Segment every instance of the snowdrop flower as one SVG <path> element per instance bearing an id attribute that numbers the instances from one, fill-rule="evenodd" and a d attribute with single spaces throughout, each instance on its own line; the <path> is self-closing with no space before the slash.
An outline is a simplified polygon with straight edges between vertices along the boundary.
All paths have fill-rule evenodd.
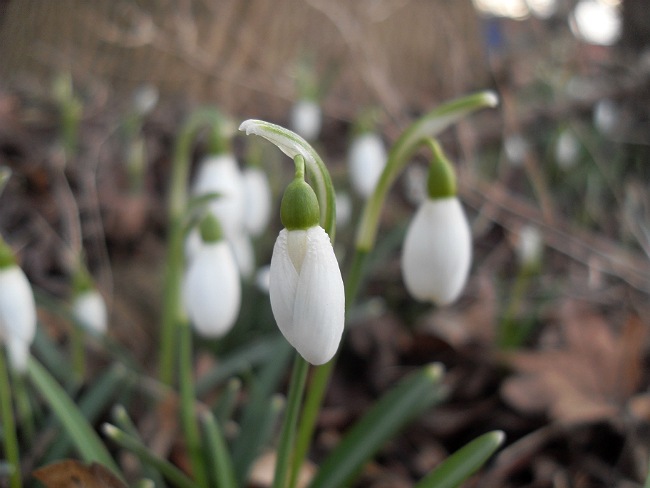
<path id="1" fill-rule="evenodd" d="M 243 178 L 235 158 L 230 152 L 208 156 L 200 163 L 192 190 L 193 195 L 198 196 L 213 193 L 219 193 L 218 197 L 211 200 L 208 205 L 209 209 L 221 224 L 226 238 L 242 231 L 244 214 L 245 199 Z"/>
<path id="2" fill-rule="evenodd" d="M 386 164 L 387 158 L 387 153 L 383 142 L 380 136 L 374 132 L 368 132 L 355 136 L 350 147 L 348 159 L 348 167 L 352 184 L 356 192 L 363 198 L 367 198 L 372 194 Z"/>
<path id="3" fill-rule="evenodd" d="M 568 170 L 575 166 L 578 160 L 580 149 L 580 144 L 577 138 L 569 129 L 565 129 L 560 134 L 557 139 L 555 147 L 555 157 L 559 167 L 564 170 Z"/>
<path id="4" fill-rule="evenodd" d="M 543 248 L 543 239 L 539 228 L 532 225 L 526 225 L 520 229 L 516 250 L 519 262 L 525 269 L 533 270 L 539 266 L 541 261 Z"/>
<path id="5" fill-rule="evenodd" d="M 337 228 L 342 228 L 347 226 L 350 222 L 352 215 L 352 201 L 348 193 L 341 192 L 337 192 L 335 196 L 336 208 L 336 222 Z"/>
<path id="6" fill-rule="evenodd" d="M 201 236 L 204 242 L 190 262 L 183 281 L 182 294 L 183 303 L 187 314 L 197 333 L 207 338 L 217 338 L 226 334 L 233 326 L 239 313 L 241 300 L 241 286 L 236 262 L 230 247 L 224 239 L 218 222 L 214 216 L 208 212 L 201 224 Z"/>
<path id="7" fill-rule="evenodd" d="M 280 331 L 293 347 L 311 364 L 318 365 L 328 362 L 336 353 L 343 332 L 345 303 L 343 282 L 337 261 L 328 235 L 319 224 L 319 207 L 317 198 L 313 190 L 304 180 L 304 160 L 299 154 L 296 158 L 296 178 L 286 189 L 281 204 L 281 219 L 285 228 L 281 230 L 274 246 L 270 267 L 269 291 L 272 310 Z"/>
<path id="8" fill-rule="evenodd" d="M 255 268 L 255 252 L 249 235 L 242 231 L 228 237 L 228 242 L 231 248 L 238 269 L 241 276 L 246 279 L 251 278 Z"/>
<path id="9" fill-rule="evenodd" d="M 72 310 L 73 315 L 78 322 L 88 330 L 94 333 L 101 334 L 105 334 L 107 330 L 107 311 L 105 302 L 102 296 L 97 290 L 93 288 L 82 292 L 76 295 L 73 301 Z"/>
<path id="10" fill-rule="evenodd" d="M 446 305 L 452 303 L 460 294 L 465 284 L 471 264 L 471 233 L 466 217 L 456 194 L 456 184 L 453 169 L 442 153 L 437 143 L 432 143 L 434 157 L 429 170 L 428 187 L 428 199 L 421 204 L 407 230 L 401 261 L 403 278 L 408 291 L 415 299 L 432 302 L 437 305 Z"/>
<path id="11" fill-rule="evenodd" d="M 290 125 L 294 131 L 308 141 L 312 141 L 318 138 L 321 130 L 322 122 L 322 117 L 321 108 L 317 101 L 308 99 L 305 99 L 297 101 L 292 108 L 290 116 Z"/>
<path id="12" fill-rule="evenodd" d="M 17 266 L 13 253 L 7 244 L 0 237 L 0 342 L 4 343 L 7 349 L 10 364 L 15 371 L 22 373 L 26 371 L 29 354 L 29 348 L 34 339 L 36 328 L 36 308 L 32 289 L 22 269 Z"/>
<path id="13" fill-rule="evenodd" d="M 247 233 L 253 237 L 257 237 L 263 233 L 267 226 L 270 219 L 272 195 L 267 176 L 261 169 L 254 167 L 248 167 L 243 173 L 243 181 L 245 197 L 244 226 Z"/>

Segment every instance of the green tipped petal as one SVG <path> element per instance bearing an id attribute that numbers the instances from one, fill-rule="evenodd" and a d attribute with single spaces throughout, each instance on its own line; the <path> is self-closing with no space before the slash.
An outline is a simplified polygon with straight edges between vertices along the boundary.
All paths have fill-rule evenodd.
<path id="1" fill-rule="evenodd" d="M 6 268 L 10 267 L 16 264 L 16 260 L 13 251 L 9 245 L 3 240 L 0 235 L 0 270 Z"/>

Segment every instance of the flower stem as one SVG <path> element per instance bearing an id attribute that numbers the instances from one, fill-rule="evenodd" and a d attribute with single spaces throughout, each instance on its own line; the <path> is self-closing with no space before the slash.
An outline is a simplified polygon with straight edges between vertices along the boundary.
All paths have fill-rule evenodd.
<path id="1" fill-rule="evenodd" d="M 82 383 L 85 375 L 85 350 L 84 346 L 85 332 L 75 324 L 73 324 L 70 337 L 70 343 L 74 375 L 78 382 Z"/>
<path id="2" fill-rule="evenodd" d="M 288 395 L 287 408 L 283 424 L 277 456 L 274 479 L 272 488 L 286 488 L 287 484 L 287 476 L 290 471 L 290 464 L 296 459 L 292 455 L 292 449 L 301 402 L 305 386 L 309 365 L 300 355 L 296 353 Z M 294 465 L 293 470 L 296 469 Z"/>
<path id="3" fill-rule="evenodd" d="M 22 485 L 18 442 L 16 432 L 16 427 L 12 403 L 12 394 L 8 370 L 6 361 L 4 351 L 0 349 L 0 417 L 2 421 L 4 451 L 7 461 L 12 465 L 12 471 L 9 478 L 10 484 L 10 488 L 21 488 Z"/>
<path id="4" fill-rule="evenodd" d="M 179 322 L 180 298 L 180 284 L 182 276 L 184 256 L 183 251 L 184 224 L 186 216 L 188 200 L 187 192 L 191 159 L 190 154 L 193 141 L 199 130 L 205 127 L 217 127 L 225 121 L 220 113 L 212 109 L 204 109 L 195 112 L 190 116 L 182 128 L 175 145 L 172 164 L 172 171 L 168 207 L 169 223 L 166 261 L 165 266 L 163 311 L 161 321 L 160 362 L 160 380 L 169 386 L 173 381 L 174 375 L 174 352 L 176 336 L 176 329 Z"/>
<path id="5" fill-rule="evenodd" d="M 201 487 L 208 488 L 209 484 L 204 458 L 200 432 L 195 409 L 195 397 L 192 364 L 192 332 L 188 322 L 184 322 L 179 328 L 179 359 L 180 400 L 181 418 L 185 439 L 195 481 Z"/>

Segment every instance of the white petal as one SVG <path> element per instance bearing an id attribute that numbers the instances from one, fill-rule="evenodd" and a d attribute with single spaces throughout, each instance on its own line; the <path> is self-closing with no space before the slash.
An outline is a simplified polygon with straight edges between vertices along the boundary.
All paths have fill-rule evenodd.
<path id="1" fill-rule="evenodd" d="M 300 100 L 293 105 L 290 117 L 290 123 L 293 130 L 308 141 L 316 139 L 320 133 L 322 120 L 321 110 L 320 106 L 317 102 L 310 100 Z"/>
<path id="2" fill-rule="evenodd" d="M 244 171 L 243 178 L 246 200 L 244 222 L 246 230 L 251 236 L 255 237 L 260 235 L 265 230 L 270 218 L 271 212 L 271 190 L 265 173 L 261 170 L 257 168 L 248 168 Z"/>
<path id="3" fill-rule="evenodd" d="M 286 331 L 290 331 L 292 326 L 294 306 L 298 281 L 298 274 L 293 264 L 289 255 L 288 244 L 288 238 L 289 230 L 281 230 L 275 243 L 270 265 L 269 284 L 269 293 L 272 310 L 280 331 L 287 337 Z"/>
<path id="4" fill-rule="evenodd" d="M 247 279 L 251 277 L 255 267 L 255 255 L 253 246 L 250 237 L 242 231 L 229 236 L 228 241 L 232 251 L 239 271 L 242 277 Z"/>
<path id="5" fill-rule="evenodd" d="M 13 370 L 19 373 L 25 373 L 27 369 L 27 363 L 30 355 L 29 350 L 30 344 L 27 342 L 20 339 L 10 339 L 7 344 L 7 349 L 9 362 Z"/>
<path id="6" fill-rule="evenodd" d="M 465 284 L 471 263 L 471 232 L 463 210 L 456 197 L 442 199 L 428 200 L 421 205 L 410 225 L 405 239 L 402 257 L 402 269 L 404 281 L 410 294 L 419 300 L 430 301 L 438 305 L 445 305 L 454 301 L 460 294 Z"/>
<path id="7" fill-rule="evenodd" d="M 329 237 L 321 227 L 317 226 L 307 230 L 307 251 L 303 262 L 296 292 L 292 328 L 285 335 L 289 341 L 308 362 L 315 365 L 323 364 L 331 359 L 337 351 L 343 331 L 345 306 L 344 287 L 339 267 Z"/>
<path id="8" fill-rule="evenodd" d="M 349 168 L 351 181 L 355 189 L 362 197 L 367 198 L 371 195 L 374 190 L 384 168 L 386 163 L 387 157 L 386 149 L 379 135 L 375 133 L 365 133 L 354 139 L 350 148 L 349 161 Z"/>
<path id="9" fill-rule="evenodd" d="M 100 334 L 104 334 L 107 329 L 107 313 L 105 301 L 99 292 L 95 290 L 91 290 L 81 294 L 74 299 L 73 308 L 73 313 L 75 317 L 84 327 L 93 332 Z"/>
<path id="10" fill-rule="evenodd" d="M 241 300 L 241 287 L 237 266 L 228 244 L 224 240 L 213 244 L 209 244 L 202 248 L 189 265 L 183 285 L 183 300 L 186 311 L 196 331 L 200 334 L 207 337 L 219 337 L 225 335 L 233 326 L 238 316 Z"/>
<path id="11" fill-rule="evenodd" d="M 36 330 L 36 309 L 32 289 L 23 271 L 17 266 L 11 266 L 0 270 L 0 339 L 4 338 L 7 343 L 13 340 L 19 340 L 28 344 L 32 343 Z"/>
<path id="12" fill-rule="evenodd" d="M 195 181 L 192 190 L 193 195 L 197 196 L 212 193 L 219 193 L 220 196 L 210 201 L 208 207 L 219 220 L 225 234 L 229 235 L 240 231 L 243 225 L 245 198 L 242 176 L 236 160 L 232 154 L 223 154 L 215 156 L 211 156 L 205 159 L 200 163 Z"/>

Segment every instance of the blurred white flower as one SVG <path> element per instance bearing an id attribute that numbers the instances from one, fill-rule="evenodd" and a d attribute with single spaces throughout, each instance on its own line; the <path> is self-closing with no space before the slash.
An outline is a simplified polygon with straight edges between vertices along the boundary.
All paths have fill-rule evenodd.
<path id="1" fill-rule="evenodd" d="M 292 130 L 308 141 L 316 140 L 320 134 L 322 123 L 322 117 L 321 108 L 317 101 L 304 99 L 298 101 L 293 105 L 290 116 L 290 125 Z"/>
<path id="2" fill-rule="evenodd" d="M 337 192 L 335 196 L 336 208 L 336 220 L 337 228 L 342 228 L 348 225 L 350 221 L 352 214 L 352 202 L 349 195 L 347 193 Z"/>
<path id="3" fill-rule="evenodd" d="M 412 296 L 423 301 L 430 301 L 437 305 L 446 305 L 452 303 L 461 293 L 467 279 L 471 263 L 471 232 L 465 214 L 459 201 L 455 196 L 446 198 L 428 199 L 418 209 L 407 231 L 402 256 L 402 274 L 407 289 Z"/>
<path id="4" fill-rule="evenodd" d="M 210 338 L 217 338 L 226 334 L 233 326 L 239 313 L 241 300 L 241 287 L 238 269 L 230 247 L 224 239 L 216 242 L 205 243 L 200 247 L 189 265 L 184 278 L 182 292 L 183 303 L 187 314 L 193 326 L 199 335 Z"/>
<path id="5" fill-rule="evenodd" d="M 338 264 L 329 237 L 322 227 L 316 225 L 305 230 L 282 230 L 275 243 L 270 268 L 270 300 L 274 316 L 281 332 L 291 345 L 311 364 L 318 365 L 328 362 L 337 351 L 343 331 L 345 302 L 343 282 Z"/>
<path id="6" fill-rule="evenodd" d="M 269 293 L 270 273 L 270 268 L 269 264 L 264 266 L 260 267 L 257 271 L 255 279 L 255 283 L 258 289 L 263 293 L 267 294 Z"/>
<path id="7" fill-rule="evenodd" d="M 529 150 L 529 144 L 523 136 L 519 134 L 513 134 L 506 137 L 504 141 L 504 150 L 507 158 L 513 166 L 518 166 L 524 163 L 526 157 Z"/>
<path id="8" fill-rule="evenodd" d="M 541 233 L 538 227 L 531 225 L 527 225 L 522 227 L 519 233 L 519 238 L 516 249 L 517 254 L 519 261 L 522 266 L 530 268 L 538 266 L 540 264 L 543 247 L 543 242 Z"/>
<path id="9" fill-rule="evenodd" d="M 73 315 L 78 322 L 88 330 L 97 334 L 105 334 L 107 329 L 107 311 L 105 302 L 101 294 L 95 289 L 90 289 L 79 294 L 73 299 L 72 310 Z"/>
<path id="10" fill-rule="evenodd" d="M 259 236 L 265 231 L 270 219 L 272 195 L 267 176 L 261 169 L 250 167 L 244 170 L 243 175 L 243 180 L 245 196 L 244 226 L 246 231 L 250 236 L 255 237 Z"/>
<path id="11" fill-rule="evenodd" d="M 0 341 L 6 345 L 11 366 L 15 370 L 22 373 L 26 371 L 27 363 L 29 356 L 29 348 L 34 339 L 36 328 L 36 308 L 32 289 L 23 271 L 16 264 L 0 268 Z"/>
<path id="12" fill-rule="evenodd" d="M 192 190 L 192 195 L 199 196 L 217 192 L 219 196 L 211 200 L 207 207 L 219 221 L 227 238 L 242 231 L 243 225 L 245 202 L 245 198 L 243 178 L 235 157 L 229 153 L 208 156 L 200 162 Z"/>
<path id="13" fill-rule="evenodd" d="M 427 189 L 426 191 L 427 174 L 428 170 L 424 167 L 420 165 L 414 165 L 412 164 L 406 169 L 404 182 L 406 199 L 413 205 L 419 205 L 427 199 Z"/>
<path id="14" fill-rule="evenodd" d="M 159 93 L 157 87 L 152 84 L 147 83 L 139 86 L 135 91 L 133 97 L 133 104 L 137 113 L 143 116 L 151 112 L 155 107 L 159 99 Z"/>
<path id="15" fill-rule="evenodd" d="M 622 24 L 620 10 L 617 6 L 601 0 L 580 0 L 575 7 L 570 18 L 570 26 L 574 36 L 588 43 L 597 45 L 610 46 L 617 42 L 621 34 Z"/>
<path id="16" fill-rule="evenodd" d="M 555 149 L 555 155 L 558 166 L 564 170 L 569 170 L 577 164 L 580 148 L 580 143 L 573 133 L 570 130 L 566 129 L 561 132 L 556 142 Z"/>
<path id="17" fill-rule="evenodd" d="M 255 268 L 255 255 L 253 245 L 250 238 L 244 231 L 227 237 L 230 246 L 239 271 L 242 277 L 246 279 L 250 278 Z"/>
<path id="18" fill-rule="evenodd" d="M 355 137 L 351 144 L 348 157 L 348 167 L 352 184 L 356 192 L 364 198 L 368 198 L 373 192 L 384 168 L 387 160 L 387 151 L 381 138 L 377 133 L 371 132 L 367 132 Z"/>

